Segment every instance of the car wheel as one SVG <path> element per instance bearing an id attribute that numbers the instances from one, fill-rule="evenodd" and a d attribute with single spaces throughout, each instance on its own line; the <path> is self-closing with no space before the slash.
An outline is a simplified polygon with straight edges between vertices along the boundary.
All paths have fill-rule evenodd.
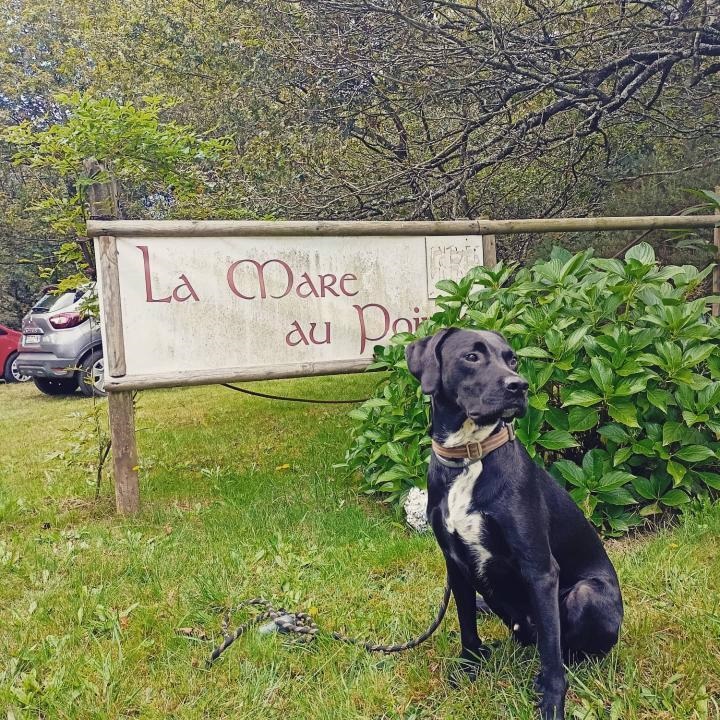
<path id="1" fill-rule="evenodd" d="M 107 394 L 104 389 L 104 357 L 101 348 L 93 351 L 81 362 L 80 371 L 80 391 L 87 397 L 105 397 Z"/>
<path id="2" fill-rule="evenodd" d="M 47 395 L 55 396 L 62 395 L 71 395 L 77 390 L 78 384 L 76 378 L 55 379 L 54 378 L 32 378 L 36 386 L 40 391 Z"/>
<path id="3" fill-rule="evenodd" d="M 31 377 L 20 372 L 17 366 L 17 353 L 12 353 L 6 360 L 4 371 L 4 378 L 7 383 L 30 381 Z"/>

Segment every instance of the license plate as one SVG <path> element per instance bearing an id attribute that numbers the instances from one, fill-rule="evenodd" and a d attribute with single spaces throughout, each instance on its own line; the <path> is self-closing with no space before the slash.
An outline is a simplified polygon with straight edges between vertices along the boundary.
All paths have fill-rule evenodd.
<path id="1" fill-rule="evenodd" d="M 42 335 L 24 335 L 23 338 L 23 345 L 40 344 Z"/>

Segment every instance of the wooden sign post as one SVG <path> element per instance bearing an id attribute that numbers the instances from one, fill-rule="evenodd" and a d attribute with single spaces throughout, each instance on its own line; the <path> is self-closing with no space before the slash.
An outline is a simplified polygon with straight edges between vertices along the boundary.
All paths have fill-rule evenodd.
<path id="1" fill-rule="evenodd" d="M 108 408 L 114 481 L 117 512 L 121 514 L 136 513 L 139 507 L 138 457 L 135 434 L 133 392 L 127 389 L 108 393 Z M 106 312 L 110 317 L 109 329 L 112 335 L 104 345 L 103 350 L 107 372 L 111 375 L 124 374 L 125 368 L 123 349 L 121 308 L 119 303 L 109 303 Z M 118 210 L 116 182 L 110 181 L 92 184 L 89 189 L 90 219 L 104 221 L 118 218 Z M 117 263 L 117 249 L 114 237 L 101 236 L 97 239 L 96 270 L 104 276 L 111 297 L 119 297 L 119 279 Z M 85 161 L 85 172 L 90 177 L 99 177 L 105 170 L 92 158 Z"/>

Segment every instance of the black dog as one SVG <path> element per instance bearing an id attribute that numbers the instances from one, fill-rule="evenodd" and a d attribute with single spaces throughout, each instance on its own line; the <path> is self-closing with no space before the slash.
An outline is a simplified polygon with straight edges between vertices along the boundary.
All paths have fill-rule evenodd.
<path id="1" fill-rule="evenodd" d="M 534 463 L 503 420 L 525 415 L 528 383 L 516 372 L 517 360 L 510 346 L 495 332 L 448 329 L 410 344 L 405 351 L 409 370 L 420 381 L 423 392 L 431 396 L 433 451 L 428 473 L 428 518 L 446 560 L 448 577 L 456 603 L 460 627 L 463 665 L 472 676 L 477 662 L 489 652 L 478 637 L 476 621 L 476 592 L 480 592 L 491 610 L 500 617 L 521 644 L 537 643 L 542 668 L 536 680 L 542 720 L 560 720 L 563 715 L 567 686 L 563 662 L 575 656 L 604 655 L 615 645 L 624 613 L 617 576 L 597 534 L 566 491 L 550 475 Z"/>

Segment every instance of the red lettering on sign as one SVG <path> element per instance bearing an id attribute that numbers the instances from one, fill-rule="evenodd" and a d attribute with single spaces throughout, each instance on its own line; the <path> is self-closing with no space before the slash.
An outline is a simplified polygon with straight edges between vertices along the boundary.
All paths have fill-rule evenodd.
<path id="1" fill-rule="evenodd" d="M 411 320 L 406 318 L 400 317 L 393 322 L 392 327 L 392 331 L 396 334 L 402 332 L 412 332 L 413 328 Z M 400 329 L 399 324 L 401 323 L 406 323 L 407 327 L 405 330 Z"/>
<path id="2" fill-rule="evenodd" d="M 348 291 L 345 287 L 345 282 L 359 279 L 354 274 L 350 273 L 345 273 L 340 280 L 340 286 L 341 292 L 345 295 L 350 297 L 358 294 L 358 291 L 352 292 Z"/>
<path id="3" fill-rule="evenodd" d="M 340 296 L 338 292 L 332 288 L 332 287 L 337 280 L 337 277 L 333 274 L 323 274 L 319 276 L 320 280 L 320 292 L 322 297 L 326 297 L 325 296 L 326 291 L 337 297 Z M 329 281 L 326 279 L 330 279 Z"/>
<path id="4" fill-rule="evenodd" d="M 193 287 L 185 274 L 181 274 L 180 277 L 184 282 L 176 287 L 173 292 L 173 298 L 178 302 L 184 302 L 192 298 L 196 301 L 200 301 Z M 181 297 L 179 291 L 183 288 L 187 289 L 187 294 L 183 297 Z"/>
<path id="5" fill-rule="evenodd" d="M 312 281 L 307 272 L 305 272 L 300 276 L 305 279 L 297 285 L 296 290 L 297 295 L 302 298 L 306 298 L 312 295 L 316 297 L 320 297 L 320 296 Z M 306 285 L 308 289 L 303 291 L 302 288 Z"/>
<path id="6" fill-rule="evenodd" d="M 369 342 L 384 340 L 388 335 L 417 330 L 421 323 L 428 318 L 424 316 L 408 318 L 404 317 L 399 317 L 394 320 L 391 319 L 390 311 L 382 305 L 377 303 L 370 303 L 362 306 L 353 304 L 358 316 L 360 335 L 360 354 L 364 353 Z M 379 320 L 382 330 L 376 337 L 369 334 L 368 325 L 376 327 Z M 419 307 L 413 307 L 414 312 L 419 312 Z"/>
<path id="7" fill-rule="evenodd" d="M 310 327 L 310 340 L 313 344 L 317 345 L 326 344 L 330 344 L 331 340 L 331 322 L 324 322 L 325 330 L 325 336 L 323 340 L 319 340 L 315 338 L 315 330 L 318 323 L 311 322 Z"/>
<path id="8" fill-rule="evenodd" d="M 388 310 L 382 305 L 375 303 L 370 303 L 363 306 L 357 305 L 352 306 L 357 312 L 360 324 L 360 352 L 361 356 L 365 352 L 367 341 L 376 341 L 382 339 L 387 333 L 390 327 L 390 316 Z M 384 330 L 378 337 L 371 337 L 367 334 L 366 311 L 371 308 L 375 308 L 381 312 L 383 320 Z"/>
<path id="9" fill-rule="evenodd" d="M 310 330 L 307 336 L 300 325 L 299 321 L 295 320 L 291 325 L 293 329 L 286 335 L 285 340 L 287 345 L 294 347 L 302 343 L 307 346 L 311 344 L 317 345 L 330 344 L 331 340 L 331 322 L 324 322 L 325 330 L 325 334 L 323 339 L 319 339 L 315 337 L 315 333 L 318 323 L 314 322 L 310 322 Z"/>
<path id="10" fill-rule="evenodd" d="M 294 347 L 302 343 L 309 346 L 308 340 L 303 331 L 298 321 L 294 321 L 290 326 L 294 328 L 286 335 L 285 340 L 287 345 Z M 297 340 L 291 339 L 293 335 L 297 335 Z"/>
<path id="11" fill-rule="evenodd" d="M 146 302 L 171 302 L 171 296 L 157 299 L 153 298 L 150 270 L 149 253 L 148 246 L 136 246 L 141 252 L 143 256 L 144 273 L 146 293 Z"/>
<path id="12" fill-rule="evenodd" d="M 276 263 L 282 267 L 286 274 L 286 289 L 279 295 L 275 295 L 269 294 L 271 298 L 279 299 L 286 296 L 292 288 L 294 280 L 293 272 L 288 264 L 281 260 L 277 259 L 271 259 L 262 263 L 251 259 L 245 259 L 235 262 L 230 266 L 227 272 L 227 281 L 230 288 L 233 293 L 242 299 L 251 300 L 256 298 L 256 295 L 245 295 L 239 291 L 235 283 L 234 272 L 242 263 L 250 263 L 256 268 L 258 287 L 261 299 L 266 299 L 268 296 L 265 279 L 265 267 L 271 264 Z"/>
<path id="13" fill-rule="evenodd" d="M 174 289 L 172 295 L 162 298 L 154 298 L 153 295 L 149 256 L 149 250 L 147 246 L 136 246 L 141 252 L 143 256 L 144 273 L 146 294 L 146 302 L 157 302 L 170 303 L 173 298 L 178 302 L 184 302 L 192 298 L 195 301 L 199 301 L 199 297 L 185 274 L 181 274 L 179 277 L 183 282 Z M 183 288 L 188 292 L 183 296 L 179 293 Z"/>
<path id="14" fill-rule="evenodd" d="M 348 284 L 359 279 L 353 273 L 345 273 L 339 280 L 335 274 L 329 273 L 319 274 L 315 280 L 305 271 L 298 277 L 302 280 L 295 286 L 295 275 L 292 269 L 285 261 L 274 258 L 261 263 L 253 259 L 247 258 L 231 264 L 227 272 L 227 282 L 234 295 L 246 300 L 253 300 L 257 298 L 258 294 L 248 294 L 247 289 L 244 293 L 238 288 L 235 275 L 238 268 L 245 263 L 252 265 L 255 271 L 255 276 L 253 280 L 253 288 L 256 285 L 260 299 L 272 298 L 277 299 L 284 298 L 294 290 L 295 294 L 302 299 L 313 298 L 324 298 L 330 295 L 337 297 L 344 295 L 350 297 L 357 295 L 359 291 L 349 289 Z M 284 272 L 282 280 L 285 284 L 284 290 L 279 294 L 273 294 L 267 290 L 267 267 L 272 264 L 278 264 Z"/>

